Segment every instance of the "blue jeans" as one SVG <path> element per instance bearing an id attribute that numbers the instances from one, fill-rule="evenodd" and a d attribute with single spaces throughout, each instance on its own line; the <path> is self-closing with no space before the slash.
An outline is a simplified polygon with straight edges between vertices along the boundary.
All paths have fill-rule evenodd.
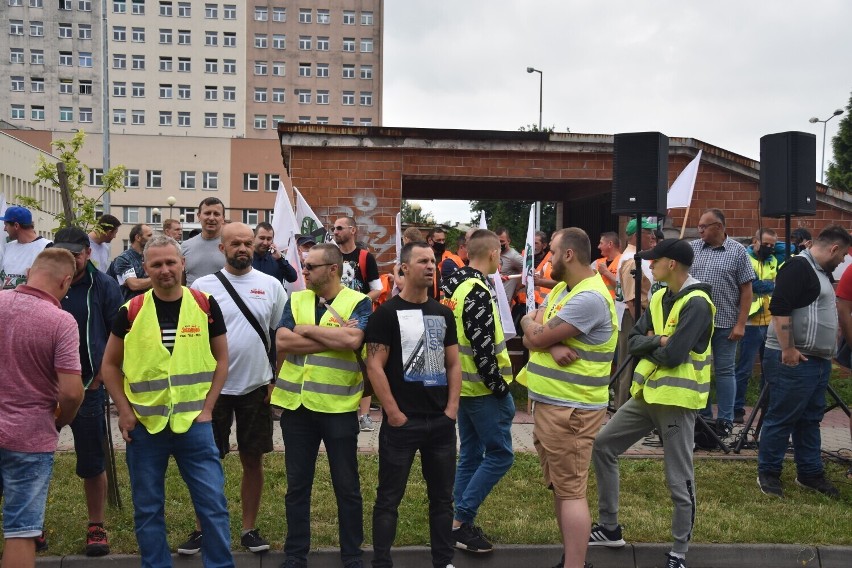
<path id="1" fill-rule="evenodd" d="M 311 527 L 311 496 L 320 442 L 325 445 L 338 511 L 339 540 L 343 565 L 362 556 L 361 545 L 363 541 L 363 509 L 357 459 L 359 425 L 356 411 L 336 414 L 316 412 L 301 406 L 295 410 L 284 410 L 280 420 L 285 448 L 285 461 L 287 485 L 285 504 L 287 531 L 284 547 L 285 557 L 295 559 L 302 565 L 306 564 L 310 547 Z"/>
<path id="2" fill-rule="evenodd" d="M 823 464 L 821 458 L 821 443 L 820 426 L 825 410 L 825 395 L 831 370 L 831 360 L 813 357 L 793 367 L 781 363 L 781 351 L 767 348 L 764 356 L 765 376 L 769 386 L 770 396 L 759 441 L 758 470 L 765 473 L 780 475 L 789 439 L 792 433 L 795 461 L 798 475 L 802 477 L 817 477 L 823 475 Z"/>
<path id="3" fill-rule="evenodd" d="M 0 495 L 3 499 L 2 513 L 4 538 L 30 538 L 38 536 L 42 533 L 47 495 L 51 477 L 54 458 L 54 452 L 43 452 L 33 453 L 12 451 L 0 448 Z"/>
<path id="4" fill-rule="evenodd" d="M 717 418 L 732 424 L 736 386 L 734 371 L 737 345 L 737 341 L 728 340 L 732 328 L 715 327 L 711 343 L 717 408 Z M 706 419 L 712 419 L 712 403 L 708 397 L 707 407 L 699 413 Z"/>
<path id="5" fill-rule="evenodd" d="M 751 376 L 756 356 L 760 355 L 762 361 L 763 348 L 767 334 L 768 326 L 746 325 L 743 338 L 739 341 L 739 357 L 735 366 L 736 392 L 734 404 L 734 410 L 739 411 L 744 410 L 746 393 Z M 760 375 L 764 376 L 762 365 Z"/>
<path id="6" fill-rule="evenodd" d="M 134 510 L 135 529 L 143 568 L 172 567 L 172 557 L 168 546 L 164 510 L 165 490 L 165 475 L 170 455 L 174 457 L 181 475 L 189 490 L 190 496 L 204 536 L 204 543 L 201 550 L 204 568 L 233 567 L 234 563 L 230 549 L 230 534 L 229 513 L 224 492 L 224 473 L 210 422 L 194 423 L 184 434 L 175 434 L 169 428 L 152 435 L 140 422 L 130 433 L 132 441 L 127 444 L 126 457 L 129 472 Z"/>
<path id="7" fill-rule="evenodd" d="M 454 487 L 455 519 L 464 523 L 473 523 L 480 506 L 492 489 L 510 468 L 514 460 L 512 445 L 511 428 L 515 412 L 515 406 L 511 393 L 502 398 L 491 395 L 468 397 L 461 397 L 457 421 L 459 434 L 460 447 Z"/>

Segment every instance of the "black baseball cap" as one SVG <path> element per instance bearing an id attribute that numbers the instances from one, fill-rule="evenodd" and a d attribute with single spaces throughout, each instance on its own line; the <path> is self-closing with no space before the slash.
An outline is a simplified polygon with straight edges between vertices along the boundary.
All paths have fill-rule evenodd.
<path id="1" fill-rule="evenodd" d="M 91 246 L 87 233 L 80 228 L 71 226 L 60 229 L 56 234 L 54 240 L 54 247 L 67 249 L 73 253 L 79 253 Z"/>
<path id="2" fill-rule="evenodd" d="M 652 249 L 640 252 L 635 255 L 637 258 L 645 260 L 654 260 L 662 258 L 668 258 L 687 266 L 691 266 L 694 259 L 694 252 L 689 242 L 683 239 L 668 238 L 661 241 Z"/>

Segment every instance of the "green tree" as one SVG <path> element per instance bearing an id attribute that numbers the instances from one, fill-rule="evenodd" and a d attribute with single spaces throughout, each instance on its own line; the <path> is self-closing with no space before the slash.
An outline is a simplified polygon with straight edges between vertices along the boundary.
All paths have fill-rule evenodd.
<path id="1" fill-rule="evenodd" d="M 846 192 L 852 192 L 852 95 L 846 109 L 845 116 L 840 120 L 837 133 L 832 140 L 832 145 L 834 161 L 830 162 L 826 174 L 828 186 Z"/>
<path id="2" fill-rule="evenodd" d="M 102 175 L 102 192 L 96 197 L 88 197 L 83 193 L 91 169 L 79 160 L 78 153 L 82 149 L 85 137 L 84 132 L 79 131 L 69 140 L 56 140 L 51 143 L 58 153 L 59 162 L 63 164 L 67 180 L 63 187 L 60 178 L 60 173 L 57 163 L 39 156 L 34 183 L 44 183 L 53 186 L 59 190 L 64 204 L 63 211 L 54 214 L 59 224 L 55 229 L 73 225 L 88 231 L 95 227 L 97 214 L 96 210 L 105 194 L 124 189 L 125 166 L 114 166 Z M 53 215 L 54 213 L 43 208 L 43 204 L 35 198 L 18 195 L 15 199 L 22 206 Z"/>
<path id="3" fill-rule="evenodd" d="M 531 201 L 486 201 L 471 201 L 471 210 L 474 215 L 471 221 L 472 226 L 479 226 L 480 211 L 485 211 L 486 221 L 489 229 L 494 230 L 500 227 L 507 227 L 514 248 L 518 250 L 525 243 L 530 207 L 535 203 Z M 541 225 L 540 229 L 549 235 L 556 229 L 556 204 L 552 202 L 542 202 L 541 216 L 540 221 Z"/>

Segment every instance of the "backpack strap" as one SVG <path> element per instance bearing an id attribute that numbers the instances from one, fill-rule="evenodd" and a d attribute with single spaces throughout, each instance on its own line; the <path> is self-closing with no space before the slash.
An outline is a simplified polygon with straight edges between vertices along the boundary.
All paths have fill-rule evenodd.
<path id="1" fill-rule="evenodd" d="M 368 251 L 365 249 L 359 249 L 359 266 L 362 278 L 362 282 L 369 288 L 369 284 L 367 280 L 367 266 Z"/>

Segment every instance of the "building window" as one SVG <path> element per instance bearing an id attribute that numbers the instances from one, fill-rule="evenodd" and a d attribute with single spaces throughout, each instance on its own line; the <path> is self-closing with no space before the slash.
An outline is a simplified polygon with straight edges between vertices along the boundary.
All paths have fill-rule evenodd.
<path id="1" fill-rule="evenodd" d="M 205 4 L 205 19 L 218 19 L 218 4 Z"/>
<path id="2" fill-rule="evenodd" d="M 126 109 L 113 109 L 113 118 L 112 123 L 118 125 L 126 125 Z"/>
<path id="3" fill-rule="evenodd" d="M 286 8 L 282 7 L 272 7 L 272 20 L 275 22 L 286 22 Z"/>
<path id="4" fill-rule="evenodd" d="M 351 64 L 344 64 L 342 68 L 342 75 L 344 79 L 354 79 L 355 75 L 355 65 Z"/>
<path id="5" fill-rule="evenodd" d="M 15 7 L 19 6 L 23 6 L 23 0 L 8 0 L 8 5 L 11 6 Z"/>
<path id="6" fill-rule="evenodd" d="M 202 172 L 202 190 L 208 190 L 213 191 L 218 189 L 218 172 Z"/>
<path id="7" fill-rule="evenodd" d="M 172 126 L 172 111 L 159 111 L 159 126 Z"/>
<path id="8" fill-rule="evenodd" d="M 329 65 L 324 63 L 318 63 L 316 70 L 316 76 L 319 78 L 325 78 L 329 77 Z"/>
<path id="9" fill-rule="evenodd" d="M 235 114 L 231 113 L 223 113 L 223 128 L 228 128 L 232 129 L 235 128 Z"/>
<path id="10" fill-rule="evenodd" d="M 320 117 L 318 116 L 316 120 L 316 124 L 321 125 L 326 125 L 330 122 L 329 121 L 328 117 Z"/>
<path id="11" fill-rule="evenodd" d="M 268 38 L 266 34 L 255 34 L 254 39 L 254 47 L 256 48 L 263 49 L 267 48 Z"/>
<path id="12" fill-rule="evenodd" d="M 139 188 L 139 169 L 126 169 L 125 172 L 125 179 L 124 183 L 125 187 L 130 188 Z"/>
<path id="13" fill-rule="evenodd" d="M 182 17 L 189 18 L 191 17 L 191 4 L 188 2 L 178 2 L 178 17 Z"/>
<path id="14" fill-rule="evenodd" d="M 311 77 L 311 63 L 299 63 L 299 77 Z"/>
<path id="15" fill-rule="evenodd" d="M 180 57 L 182 58 L 178 58 L 178 72 L 191 72 L 191 58 L 186 58 Z"/>
<path id="16" fill-rule="evenodd" d="M 353 105 L 355 104 L 355 95 L 354 91 L 343 91 L 342 98 L 342 104 L 346 106 Z"/>
<path id="17" fill-rule="evenodd" d="M 132 0 L 132 14 L 137 15 L 145 15 L 145 9 L 144 0 Z"/>
<path id="18" fill-rule="evenodd" d="M 362 65 L 360 69 L 360 78 L 366 80 L 371 80 L 373 77 L 373 69 L 372 65 Z"/>
<path id="19" fill-rule="evenodd" d="M 372 126 L 372 119 L 368 118 L 361 118 L 360 121 L 360 126 Z"/>
<path id="20" fill-rule="evenodd" d="M 196 180 L 195 171 L 180 171 L 180 190 L 195 190 L 195 182 Z"/>
<path id="21" fill-rule="evenodd" d="M 101 187 L 103 183 L 103 170 L 98 168 L 93 168 L 89 170 L 89 185 L 96 187 Z"/>
<path id="22" fill-rule="evenodd" d="M 178 30 L 178 45 L 191 45 L 191 30 Z"/>
<path id="23" fill-rule="evenodd" d="M 235 101 L 236 87 L 230 86 L 225 86 L 222 88 L 223 96 L 223 101 Z"/>
<path id="24" fill-rule="evenodd" d="M 267 102 L 267 88 L 257 88 L 257 86 L 254 90 L 254 101 L 263 103 Z"/>
<path id="25" fill-rule="evenodd" d="M 310 116 L 299 116 L 298 124 L 310 124 Z"/>
<path id="26" fill-rule="evenodd" d="M 92 80 L 79 80 L 79 94 L 84 95 L 92 95 L 93 91 L 92 86 Z"/>
<path id="27" fill-rule="evenodd" d="M 236 5 L 225 4 L 223 7 L 223 19 L 228 20 L 236 20 Z"/>
<path id="28" fill-rule="evenodd" d="M 73 36 L 72 24 L 68 23 L 59 23 L 58 36 L 61 39 L 71 39 Z"/>
<path id="29" fill-rule="evenodd" d="M 44 23 L 41 21 L 30 21 L 30 35 L 34 37 L 44 37 Z M 81 34 L 81 39 L 91 39 L 91 28 L 92 27 L 88 26 L 89 30 L 89 38 L 83 38 Z M 84 25 L 80 25 L 81 30 Z"/>
<path id="30" fill-rule="evenodd" d="M 204 124 L 205 128 L 217 128 L 218 117 L 217 113 L 205 113 L 204 118 Z"/>
<path id="31" fill-rule="evenodd" d="M 93 120 L 93 113 L 92 108 L 79 108 L 79 121 L 85 123 L 91 123 Z"/>
<path id="32" fill-rule="evenodd" d="M 11 91 L 16 92 L 23 92 L 25 88 L 24 85 L 25 85 L 24 76 L 11 76 Z"/>
<path id="33" fill-rule="evenodd" d="M 343 25 L 355 25 L 356 15 L 354 11 L 343 11 Z"/>
<path id="34" fill-rule="evenodd" d="M 259 211 L 255 209 L 244 209 L 243 212 L 243 223 L 251 226 L 256 225 L 259 221 Z"/>
<path id="35" fill-rule="evenodd" d="M 372 92 L 366 92 L 362 91 L 360 94 L 360 100 L 359 102 L 361 106 L 372 106 Z"/>
<path id="36" fill-rule="evenodd" d="M 124 214 L 123 223 L 131 224 L 135 224 L 139 223 L 139 207 L 124 207 Z"/>
<path id="37" fill-rule="evenodd" d="M 205 46 L 218 46 L 218 32 L 214 31 L 205 31 Z"/>
<path id="38" fill-rule="evenodd" d="M 272 76 L 285 76 L 285 62 L 276 61 L 272 63 Z"/>
<path id="39" fill-rule="evenodd" d="M 92 40 L 92 30 L 91 25 L 87 24 L 78 24 L 78 38 L 81 40 Z"/>
<path id="40" fill-rule="evenodd" d="M 113 54 L 113 69 L 127 69 L 127 60 L 126 55 L 122 54 Z M 70 61 L 71 55 L 69 51 L 68 54 L 69 61 L 68 65 L 71 65 Z M 60 66 L 62 59 L 62 52 L 60 52 Z"/>
<path id="41" fill-rule="evenodd" d="M 73 94 L 73 79 L 67 79 L 63 78 L 59 80 L 59 94 L 69 94 L 67 95 Z"/>
<path id="42" fill-rule="evenodd" d="M 268 10 L 266 6 L 257 6 L 254 10 L 254 19 L 257 21 L 268 21 Z"/>
<path id="43" fill-rule="evenodd" d="M 303 8 L 299 10 L 299 23 L 312 23 L 312 10 Z"/>
<path id="44" fill-rule="evenodd" d="M 113 4 L 113 13 L 126 13 L 126 4 L 125 0 L 114 0 L 112 4 Z"/>
<path id="45" fill-rule="evenodd" d="M 113 97 L 126 97 L 126 82 L 113 82 Z"/>
<path id="46" fill-rule="evenodd" d="M 361 39 L 360 49 L 362 53 L 373 53 L 373 39 L 369 38 Z"/>
<path id="47" fill-rule="evenodd" d="M 328 37 L 317 37 L 317 51 L 329 51 L 330 47 L 330 42 Z"/>
<path id="48" fill-rule="evenodd" d="M 59 107 L 59 122 L 69 122 L 73 121 L 73 107 Z"/>
<path id="49" fill-rule="evenodd" d="M 297 89 L 296 92 L 300 104 L 311 104 L 312 92 L 313 91 L 304 89 Z"/>
<path id="50" fill-rule="evenodd" d="M 171 1 L 159 1 L 159 15 L 163 17 L 171 17 L 173 14 L 173 7 Z"/>
<path id="51" fill-rule="evenodd" d="M 185 111 L 181 111 L 177 113 L 178 119 L 178 127 L 191 127 L 191 121 L 190 112 Z"/>
<path id="52" fill-rule="evenodd" d="M 254 66 L 254 75 L 267 75 L 267 62 L 263 61 L 255 61 Z"/>
<path id="53" fill-rule="evenodd" d="M 20 104 L 12 104 L 11 109 L 10 118 L 14 120 L 21 120 L 25 119 L 25 106 Z"/>
<path id="54" fill-rule="evenodd" d="M 145 97 L 145 83 L 132 83 L 131 97 L 140 98 Z"/>
<path id="55" fill-rule="evenodd" d="M 113 26 L 113 40 L 118 42 L 122 42 L 126 41 L 126 27 L 122 26 Z"/>
<path id="56" fill-rule="evenodd" d="M 196 218 L 196 210 L 193 206 L 188 208 L 179 208 L 179 216 L 183 216 L 185 223 L 196 223 L 197 219 Z"/>
<path id="57" fill-rule="evenodd" d="M 254 115 L 254 129 L 267 129 L 267 119 L 266 115 Z"/>
<path id="58" fill-rule="evenodd" d="M 243 191 L 258 191 L 259 174 L 255 173 L 244 173 L 243 178 Z"/>
<path id="59" fill-rule="evenodd" d="M 59 10 L 64 11 L 68 11 L 72 10 L 72 0 L 59 0 Z"/>
<path id="60" fill-rule="evenodd" d="M 145 28 L 139 27 L 133 27 L 131 34 L 131 42 L 145 43 Z"/>
<path id="61" fill-rule="evenodd" d="M 355 38 L 343 38 L 343 52 L 355 52 Z"/>
<path id="62" fill-rule="evenodd" d="M 373 24 L 373 13 L 371 12 L 362 12 L 361 15 L 361 25 L 368 26 L 372 26 Z"/>
<path id="63" fill-rule="evenodd" d="M 272 93 L 272 103 L 285 103 L 285 88 L 273 88 Z"/>
<path id="64" fill-rule="evenodd" d="M 131 110 L 131 121 L 133 125 L 145 125 L 145 110 Z"/>
<path id="65" fill-rule="evenodd" d="M 173 62 L 172 57 L 161 56 L 159 60 L 159 71 L 164 72 L 171 72 L 173 67 Z"/>
<path id="66" fill-rule="evenodd" d="M 265 185 L 266 191 L 276 192 L 278 189 L 280 181 L 280 174 L 265 174 Z"/>
<path id="67" fill-rule="evenodd" d="M 43 50 L 38 49 L 32 49 L 31 52 L 31 61 L 30 61 L 32 65 L 44 65 L 44 55 Z M 87 66 L 91 67 L 91 55 L 89 52 L 89 60 L 90 64 Z M 82 67 L 83 55 L 81 52 L 81 65 Z"/>
<path id="68" fill-rule="evenodd" d="M 205 86 L 205 101 L 213 101 L 217 100 L 218 96 L 218 90 L 216 86 Z"/>
<path id="69" fill-rule="evenodd" d="M 92 55 L 91 52 L 79 52 L 79 67 L 92 67 L 93 65 Z"/>
<path id="70" fill-rule="evenodd" d="M 159 89 L 159 98 L 164 99 L 171 99 L 173 95 L 173 88 L 172 84 L 160 84 Z"/>
<path id="71" fill-rule="evenodd" d="M 273 34 L 272 42 L 272 46 L 274 49 L 278 49 L 282 50 L 286 48 L 286 36 L 283 34 Z"/>
<path id="72" fill-rule="evenodd" d="M 232 47 L 230 48 L 236 47 L 236 32 L 223 32 L 223 46 L 226 47 Z"/>
<path id="73" fill-rule="evenodd" d="M 43 8 L 43 0 L 29 0 L 29 6 L 32 8 Z"/>
<path id="74" fill-rule="evenodd" d="M 299 50 L 312 50 L 312 36 L 299 36 Z"/>
<path id="75" fill-rule="evenodd" d="M 172 44 L 173 38 L 173 34 L 171 29 L 159 29 L 159 44 Z"/>
<path id="76" fill-rule="evenodd" d="M 317 24 L 330 24 L 330 13 L 328 9 L 317 9 Z"/>
<path id="77" fill-rule="evenodd" d="M 72 52 L 60 51 L 59 54 L 59 66 L 73 66 L 73 61 Z"/>
<path id="78" fill-rule="evenodd" d="M 10 63 L 24 64 L 24 55 L 23 48 L 10 48 Z M 70 58 L 70 52 L 69 55 Z"/>
<path id="79" fill-rule="evenodd" d="M 205 73 L 214 73 L 212 74 L 218 73 L 218 59 L 205 59 Z"/>
<path id="80" fill-rule="evenodd" d="M 24 24 L 23 20 L 9 20 L 10 24 L 10 28 L 9 35 L 17 35 L 24 36 Z"/>
<path id="81" fill-rule="evenodd" d="M 158 189 L 162 188 L 162 170 L 146 170 L 146 187 L 153 189 Z"/>
<path id="82" fill-rule="evenodd" d="M 178 99 L 187 100 L 191 99 L 191 85 L 178 85 Z"/>
<path id="83" fill-rule="evenodd" d="M 273 115 L 272 118 L 272 125 L 273 129 L 277 129 L 277 128 L 279 124 L 284 122 L 286 120 L 285 119 L 284 115 Z"/>
<path id="84" fill-rule="evenodd" d="M 132 58 L 131 65 L 133 70 L 145 70 L 145 55 L 133 55 Z"/>
<path id="85" fill-rule="evenodd" d="M 236 60 L 230 59 L 223 59 L 223 74 L 236 74 Z"/>
<path id="86" fill-rule="evenodd" d="M 317 90 L 317 96 L 316 103 L 319 104 L 325 104 L 325 105 L 329 104 L 329 91 L 325 90 Z"/>

